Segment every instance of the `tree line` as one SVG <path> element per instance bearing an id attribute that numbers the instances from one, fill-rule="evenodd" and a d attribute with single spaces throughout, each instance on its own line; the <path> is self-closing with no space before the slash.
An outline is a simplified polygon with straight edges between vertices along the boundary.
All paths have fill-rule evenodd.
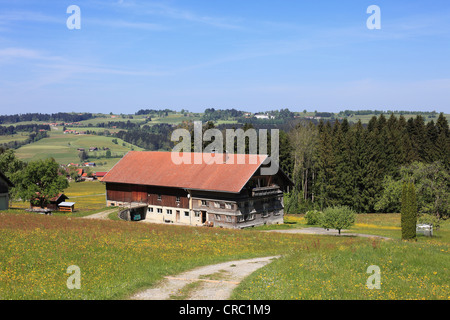
<path id="1" fill-rule="evenodd" d="M 40 130 L 45 130 L 50 131 L 50 127 L 49 125 L 35 124 L 25 124 L 27 125 L 5 126 L 1 126 L 0 124 L 0 135 L 11 135 L 15 134 L 19 132 L 37 132 Z"/>
<path id="2" fill-rule="evenodd" d="M 68 113 L 60 112 L 58 113 L 47 114 L 37 113 L 16 114 L 12 115 L 0 115 L 0 124 L 14 123 L 28 121 L 37 121 L 60 122 L 58 121 L 67 122 L 77 122 L 90 119 L 94 117 L 92 113 L 79 113 L 81 114 L 73 113 Z"/>
<path id="3" fill-rule="evenodd" d="M 318 125 L 308 122 L 302 122 L 288 133 L 289 137 L 284 147 L 293 162 L 289 173 L 295 183 L 295 187 L 290 196 L 287 206 L 289 211 L 296 212 L 313 208 L 323 208 L 339 205 L 349 206 L 358 212 L 371 212 L 395 210 L 400 208 L 377 205 L 382 198 L 384 190 L 387 185 L 386 178 L 395 181 L 402 179 L 402 168 L 416 163 L 433 164 L 439 168 L 437 172 L 450 170 L 450 136 L 448 122 L 441 112 L 436 122 L 432 121 L 426 123 L 421 115 L 406 121 L 402 115 L 398 118 L 392 114 L 388 119 L 382 114 L 373 117 L 365 127 L 360 121 L 351 125 L 347 120 L 330 122 L 320 121 Z M 443 196 L 448 198 L 449 181 L 443 184 L 448 193 Z"/>

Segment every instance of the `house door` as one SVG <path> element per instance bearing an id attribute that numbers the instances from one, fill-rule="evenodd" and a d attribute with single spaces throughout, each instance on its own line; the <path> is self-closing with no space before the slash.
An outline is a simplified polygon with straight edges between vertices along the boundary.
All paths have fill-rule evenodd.
<path id="1" fill-rule="evenodd" d="M 180 222 L 180 212 L 178 209 L 176 212 L 176 222 Z"/>
<path id="2" fill-rule="evenodd" d="M 202 211 L 202 215 L 201 220 L 202 218 L 202 223 L 205 223 L 207 219 L 207 212 L 206 211 Z"/>

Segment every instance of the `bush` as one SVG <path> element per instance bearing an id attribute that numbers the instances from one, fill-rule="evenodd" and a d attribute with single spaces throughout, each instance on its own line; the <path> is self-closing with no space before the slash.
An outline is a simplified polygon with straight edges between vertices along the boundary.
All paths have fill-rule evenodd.
<path id="1" fill-rule="evenodd" d="M 440 227 L 440 221 L 436 216 L 428 214 L 421 214 L 418 219 L 418 223 L 421 224 L 427 224 L 432 225 L 435 230 L 439 229 Z"/>
<path id="2" fill-rule="evenodd" d="M 306 211 L 305 218 L 307 222 L 307 225 L 319 225 L 321 220 L 322 212 L 317 210 L 311 210 L 307 212 Z"/>
<path id="3" fill-rule="evenodd" d="M 330 229 L 337 229 L 340 235 L 342 229 L 347 228 L 354 224 L 355 218 L 356 213 L 350 208 L 346 206 L 335 206 L 333 207 L 329 207 L 325 209 L 320 220 L 320 224 L 323 228 Z"/>

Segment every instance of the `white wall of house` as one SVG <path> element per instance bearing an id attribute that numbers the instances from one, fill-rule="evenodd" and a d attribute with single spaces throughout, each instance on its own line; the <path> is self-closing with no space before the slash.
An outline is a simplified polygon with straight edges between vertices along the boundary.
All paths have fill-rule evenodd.
<path id="1" fill-rule="evenodd" d="M 170 223 L 176 223 L 188 225 L 198 226 L 202 226 L 202 219 L 200 215 L 192 210 L 184 208 L 170 207 L 161 206 L 149 205 L 147 210 L 146 219 L 144 219 L 151 222 Z"/>

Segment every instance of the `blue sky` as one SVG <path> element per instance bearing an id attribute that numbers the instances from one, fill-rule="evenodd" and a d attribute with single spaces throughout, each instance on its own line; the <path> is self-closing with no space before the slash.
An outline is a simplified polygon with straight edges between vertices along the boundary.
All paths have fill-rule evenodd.
<path id="1" fill-rule="evenodd" d="M 166 0 L 64 1 L 0 0 L 0 114 L 35 112 L 100 112 L 133 113 L 142 108 L 166 108 L 199 112 L 210 107 L 258 111 L 288 108 L 293 111 L 338 111 L 347 109 L 450 111 L 450 4 L 447 0 L 438 1 L 292 0 Z M 81 8 L 81 30 L 69 30 L 65 24 L 70 15 L 66 11 L 71 4 Z M 365 24 L 370 15 L 366 11 L 371 4 L 381 8 L 381 30 L 369 30 Z"/>

